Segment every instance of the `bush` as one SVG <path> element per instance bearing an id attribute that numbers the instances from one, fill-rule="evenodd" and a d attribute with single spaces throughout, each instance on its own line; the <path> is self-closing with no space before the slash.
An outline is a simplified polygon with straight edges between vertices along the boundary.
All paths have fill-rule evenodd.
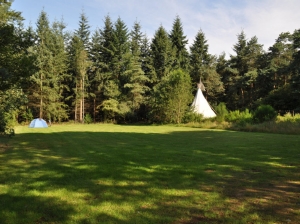
<path id="1" fill-rule="evenodd" d="M 198 123 L 202 121 L 203 121 L 203 116 L 204 115 L 193 112 L 187 112 L 184 116 L 182 120 L 183 123 Z"/>
<path id="2" fill-rule="evenodd" d="M 260 105 L 255 111 L 253 115 L 253 121 L 256 123 L 262 123 L 268 121 L 275 120 L 277 113 L 273 107 L 269 105 Z"/>
<path id="3" fill-rule="evenodd" d="M 279 122 L 285 122 L 296 123 L 300 123 L 300 114 L 295 114 L 294 116 L 290 113 L 286 113 L 285 115 L 281 116 L 277 116 L 276 121 Z"/>
<path id="4" fill-rule="evenodd" d="M 31 109 L 30 109 L 23 111 L 22 116 L 25 120 L 27 122 L 31 122 L 29 121 L 33 120 L 33 115 Z"/>
<path id="5" fill-rule="evenodd" d="M 252 115 L 247 108 L 245 111 L 240 112 L 239 110 L 231 111 L 225 116 L 225 120 L 229 122 L 235 123 L 241 125 L 245 125 L 247 123 L 251 123 L 252 119 Z"/>
<path id="6" fill-rule="evenodd" d="M 221 122 L 225 121 L 225 118 L 228 113 L 228 111 L 226 107 L 226 104 L 223 102 L 222 102 L 216 107 L 216 111 L 217 115 L 216 120 L 217 122 Z"/>
<path id="7" fill-rule="evenodd" d="M 84 118 L 84 123 L 89 124 L 93 122 L 93 120 L 90 114 L 86 114 Z"/>

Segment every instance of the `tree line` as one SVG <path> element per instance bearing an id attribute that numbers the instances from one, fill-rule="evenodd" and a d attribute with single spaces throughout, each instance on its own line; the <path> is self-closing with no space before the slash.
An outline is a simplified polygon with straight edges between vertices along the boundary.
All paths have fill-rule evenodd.
<path id="1" fill-rule="evenodd" d="M 91 32 L 87 16 L 83 13 L 79 16 L 78 28 L 73 32 L 66 31 L 66 25 L 61 21 L 50 22 L 45 11 L 41 12 L 34 28 L 23 26 L 21 13 L 11 9 L 11 1 L 0 0 L 0 121 L 4 124 L 10 120 L 25 121 L 38 117 L 54 121 L 64 121 L 73 120 L 77 122 L 91 121 L 98 122 L 141 122 L 181 123 L 184 116 L 188 112 L 200 78 L 206 88 L 205 96 L 213 107 L 225 102 L 227 109 L 234 110 L 254 109 L 261 104 L 269 104 L 277 110 L 300 110 L 300 28 L 293 33 L 285 32 L 280 34 L 268 51 L 264 51 L 256 36 L 248 39 L 243 31 L 237 35 L 237 41 L 233 48 L 234 54 L 226 58 L 225 53 L 217 56 L 208 53 L 209 46 L 204 33 L 200 28 L 189 46 L 179 15 L 174 19 L 172 29 L 168 32 L 161 24 L 150 39 L 143 33 L 141 23 L 135 22 L 130 29 L 120 17 L 114 22 L 110 16 L 105 16 L 103 27 Z"/>

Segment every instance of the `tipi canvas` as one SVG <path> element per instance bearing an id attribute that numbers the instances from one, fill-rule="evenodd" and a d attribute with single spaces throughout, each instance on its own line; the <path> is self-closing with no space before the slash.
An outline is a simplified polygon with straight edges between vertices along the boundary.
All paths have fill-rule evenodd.
<path id="1" fill-rule="evenodd" d="M 44 120 L 40 118 L 35 118 L 37 119 L 32 120 L 29 126 L 31 128 L 47 128 L 48 126 L 45 120 Z"/>
<path id="2" fill-rule="evenodd" d="M 205 98 L 203 94 L 201 89 L 205 90 L 203 85 L 200 80 L 200 82 L 198 85 L 198 89 L 196 95 L 192 104 L 193 111 L 199 114 L 202 114 L 204 118 L 209 118 L 216 117 L 216 116 L 215 112 L 214 112 Z"/>

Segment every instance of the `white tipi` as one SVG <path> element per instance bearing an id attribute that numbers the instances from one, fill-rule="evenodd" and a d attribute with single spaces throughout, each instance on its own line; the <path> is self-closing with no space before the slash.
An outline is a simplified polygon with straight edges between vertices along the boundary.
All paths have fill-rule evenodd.
<path id="1" fill-rule="evenodd" d="M 215 112 L 214 112 L 205 98 L 202 92 L 202 90 L 205 91 L 205 88 L 200 79 L 200 83 L 198 85 L 198 89 L 193 102 L 192 105 L 192 107 L 195 113 L 202 114 L 204 118 L 209 118 L 216 117 L 216 116 Z"/>

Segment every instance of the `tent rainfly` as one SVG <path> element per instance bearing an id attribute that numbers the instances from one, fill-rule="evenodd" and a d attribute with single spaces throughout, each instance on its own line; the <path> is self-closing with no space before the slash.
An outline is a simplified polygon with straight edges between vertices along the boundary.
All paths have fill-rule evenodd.
<path id="1" fill-rule="evenodd" d="M 32 120 L 29 126 L 29 128 L 47 128 L 48 126 L 45 120 L 44 120 L 40 118 L 35 118 L 37 119 Z"/>
<path id="2" fill-rule="evenodd" d="M 215 112 L 214 112 L 205 98 L 202 92 L 202 90 L 205 91 L 205 88 L 200 79 L 200 83 L 198 85 L 198 89 L 193 102 L 192 105 L 192 107 L 195 113 L 202 114 L 204 118 L 209 118 L 216 117 L 216 116 Z"/>

